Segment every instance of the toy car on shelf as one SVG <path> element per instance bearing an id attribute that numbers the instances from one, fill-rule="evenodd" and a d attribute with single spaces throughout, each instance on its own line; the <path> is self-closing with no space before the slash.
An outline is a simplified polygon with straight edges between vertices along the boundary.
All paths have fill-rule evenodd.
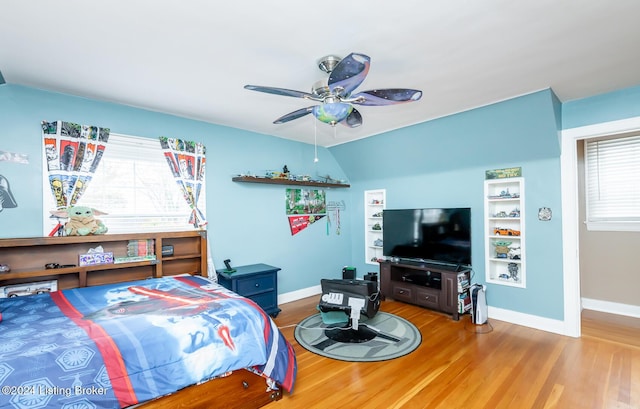
<path id="1" fill-rule="evenodd" d="M 513 199 L 518 198 L 520 197 L 519 193 L 510 193 L 508 188 L 505 190 L 501 191 L 500 194 L 496 195 L 489 195 L 488 198 L 491 199 Z"/>
<path id="2" fill-rule="evenodd" d="M 518 230 L 511 229 L 507 228 L 497 227 L 493 229 L 494 236 L 495 235 L 499 235 L 516 236 L 520 236 L 520 231 Z"/>

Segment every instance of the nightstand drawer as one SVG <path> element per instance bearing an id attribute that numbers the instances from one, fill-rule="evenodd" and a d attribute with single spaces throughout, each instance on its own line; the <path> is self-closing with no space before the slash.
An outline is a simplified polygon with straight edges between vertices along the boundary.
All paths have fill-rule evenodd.
<path id="1" fill-rule="evenodd" d="M 271 309 L 277 308 L 277 298 L 275 292 L 269 292 L 265 293 L 252 295 L 247 297 L 259 305 L 263 310 L 268 311 L 273 310 Z"/>
<path id="2" fill-rule="evenodd" d="M 257 275 L 243 279 L 238 279 L 237 284 L 237 291 L 240 295 L 247 296 L 264 292 L 270 291 L 274 291 L 276 283 L 275 282 L 276 277 L 275 274 L 266 274 L 264 275 Z"/>

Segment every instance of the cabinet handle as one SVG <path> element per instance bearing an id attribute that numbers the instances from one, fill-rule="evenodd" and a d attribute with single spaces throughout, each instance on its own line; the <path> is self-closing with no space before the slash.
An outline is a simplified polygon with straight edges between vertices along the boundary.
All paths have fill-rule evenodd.
<path id="1" fill-rule="evenodd" d="M 259 285 L 257 282 L 255 285 L 256 288 L 260 286 Z"/>
<path id="2" fill-rule="evenodd" d="M 399 290 L 399 294 L 404 294 L 404 290 Z"/>

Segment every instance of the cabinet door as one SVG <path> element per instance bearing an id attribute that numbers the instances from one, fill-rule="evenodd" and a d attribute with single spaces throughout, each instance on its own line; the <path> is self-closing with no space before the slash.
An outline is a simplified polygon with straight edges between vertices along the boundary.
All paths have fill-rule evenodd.
<path id="1" fill-rule="evenodd" d="M 458 291 L 457 275 L 451 274 L 443 274 L 443 284 L 441 293 L 440 306 L 441 310 L 448 313 L 454 313 L 457 311 L 458 303 Z"/>
<path id="2" fill-rule="evenodd" d="M 391 271 L 391 267 L 389 263 L 380 263 L 380 290 L 383 297 L 391 296 L 391 277 L 390 279 Z"/>

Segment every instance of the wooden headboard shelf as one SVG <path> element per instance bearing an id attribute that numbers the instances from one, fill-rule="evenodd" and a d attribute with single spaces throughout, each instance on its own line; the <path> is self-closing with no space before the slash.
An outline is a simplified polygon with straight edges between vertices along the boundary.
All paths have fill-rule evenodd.
<path id="1" fill-rule="evenodd" d="M 42 237 L 30 238 L 0 239 L 0 264 L 9 264 L 11 272 L 0 272 L 0 286 L 48 280 L 58 280 L 58 289 L 64 289 L 166 276 L 186 273 L 207 276 L 207 238 L 206 231 L 181 231 L 179 232 L 162 232 L 127 234 L 111 234 L 90 236 Z M 156 259 L 115 264 L 105 264 L 85 266 L 79 266 L 79 255 L 87 253 L 90 249 L 102 245 L 104 252 L 112 252 L 114 257 L 126 257 L 129 240 L 154 240 L 154 250 Z M 173 255 L 162 256 L 162 245 L 173 245 Z M 71 267 L 48 269 L 44 266 L 51 263 L 61 265 L 75 265 Z"/>

